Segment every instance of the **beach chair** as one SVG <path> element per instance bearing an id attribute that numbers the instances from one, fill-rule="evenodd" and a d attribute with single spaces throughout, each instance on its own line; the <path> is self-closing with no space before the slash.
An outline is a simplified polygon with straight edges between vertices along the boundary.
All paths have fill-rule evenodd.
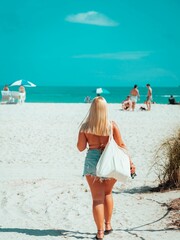
<path id="1" fill-rule="evenodd" d="M 26 98 L 26 93 L 22 93 L 17 91 L 12 91 L 11 94 L 12 97 L 14 102 L 24 103 Z"/>
<path id="2" fill-rule="evenodd" d="M 25 92 L 21 93 L 20 91 L 19 96 L 19 101 L 20 103 L 24 103 L 26 99 L 26 93 Z"/>
<path id="3" fill-rule="evenodd" d="M 12 101 L 11 91 L 1 91 L 2 99 L 1 98 L 1 103 L 11 103 Z"/>
<path id="4" fill-rule="evenodd" d="M 20 92 L 16 91 L 11 91 L 11 95 L 13 100 L 13 102 L 17 103 L 20 102 Z"/>

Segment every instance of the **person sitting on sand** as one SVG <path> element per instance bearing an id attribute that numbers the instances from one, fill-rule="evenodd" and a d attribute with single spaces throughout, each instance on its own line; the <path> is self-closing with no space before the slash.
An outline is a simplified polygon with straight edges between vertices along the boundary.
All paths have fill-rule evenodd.
<path id="1" fill-rule="evenodd" d="M 174 95 L 171 95 L 168 100 L 169 100 L 169 104 L 178 104 L 173 96 Z"/>
<path id="2" fill-rule="evenodd" d="M 122 109 L 125 110 L 131 110 L 132 106 L 132 102 L 130 98 L 130 96 L 126 96 L 128 97 L 122 102 Z"/>
<path id="3" fill-rule="evenodd" d="M 90 96 L 86 96 L 84 100 L 85 103 L 90 103 L 91 101 L 91 97 Z"/>

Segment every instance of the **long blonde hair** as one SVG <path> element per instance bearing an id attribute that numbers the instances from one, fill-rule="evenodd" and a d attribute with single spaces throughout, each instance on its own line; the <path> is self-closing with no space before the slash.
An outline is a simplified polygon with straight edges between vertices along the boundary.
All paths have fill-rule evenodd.
<path id="1" fill-rule="evenodd" d="M 103 97 L 99 96 L 94 98 L 90 108 L 89 111 L 87 118 L 86 118 L 84 123 L 82 123 L 80 130 L 81 131 L 101 136 L 107 136 L 109 135 L 110 127 L 110 123 L 108 119 L 108 112 L 107 103 L 105 99 Z"/>

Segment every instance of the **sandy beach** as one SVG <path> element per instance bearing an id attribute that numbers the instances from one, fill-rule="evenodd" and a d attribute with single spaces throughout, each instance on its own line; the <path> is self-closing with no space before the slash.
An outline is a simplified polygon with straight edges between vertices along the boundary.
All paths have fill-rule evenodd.
<path id="1" fill-rule="evenodd" d="M 71 240 L 84 239 L 94 239 L 96 228 L 92 216 L 90 191 L 86 182 L 82 175 L 85 152 L 80 153 L 76 147 L 77 137 L 80 123 L 85 116 L 89 108 L 89 104 L 50 104 L 26 103 L 21 105 L 0 105 L 0 205 L 0 240 L 46 240 L 67 239 Z M 137 168 L 137 178 L 129 181 L 125 187 L 118 182 L 113 190 L 114 202 L 114 210 L 112 224 L 114 230 L 112 234 L 103 238 L 108 240 L 131 239 L 153 240 L 166 239 L 177 240 L 179 236 L 178 229 L 171 225 L 173 213 L 167 209 L 167 204 L 174 199 L 178 198 L 180 194 L 178 190 L 160 193 L 148 191 L 149 187 L 158 186 L 157 177 L 154 170 L 148 172 L 154 161 L 155 152 L 165 138 L 173 135 L 176 129 L 180 127 L 180 105 L 164 105 L 154 104 L 150 112 L 138 110 L 140 105 L 137 105 L 135 112 L 120 111 L 120 104 L 109 104 L 109 117 L 118 124 L 124 141 Z"/>

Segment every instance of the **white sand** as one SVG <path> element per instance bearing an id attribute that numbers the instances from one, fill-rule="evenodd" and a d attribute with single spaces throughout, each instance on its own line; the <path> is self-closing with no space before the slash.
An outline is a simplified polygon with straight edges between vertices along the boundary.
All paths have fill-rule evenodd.
<path id="1" fill-rule="evenodd" d="M 27 104 L 21 105 L 0 105 L 0 205 L 0 240 L 29 240 L 78 239 L 91 239 L 95 236 L 96 230 L 91 211 L 91 195 L 85 179 L 81 178 L 85 153 L 79 153 L 76 146 L 79 125 L 89 108 L 89 104 Z M 127 146 L 137 169 L 137 177 L 128 183 L 126 187 L 117 183 L 113 192 L 115 207 L 112 222 L 114 232 L 103 239 L 138 239 L 147 240 L 166 239 L 176 240 L 179 236 L 177 230 L 168 227 L 170 213 L 166 215 L 168 207 L 161 205 L 178 197 L 180 192 L 176 191 L 161 193 L 146 193 L 146 186 L 157 186 L 156 177 L 154 172 L 147 174 L 153 162 L 155 152 L 163 139 L 174 134 L 175 129 L 180 127 L 180 106 L 160 105 L 153 105 L 151 112 L 142 111 L 128 112 L 119 111 L 119 104 L 109 104 L 109 113 L 112 120 L 116 121 L 121 131 L 123 139 Z"/>

